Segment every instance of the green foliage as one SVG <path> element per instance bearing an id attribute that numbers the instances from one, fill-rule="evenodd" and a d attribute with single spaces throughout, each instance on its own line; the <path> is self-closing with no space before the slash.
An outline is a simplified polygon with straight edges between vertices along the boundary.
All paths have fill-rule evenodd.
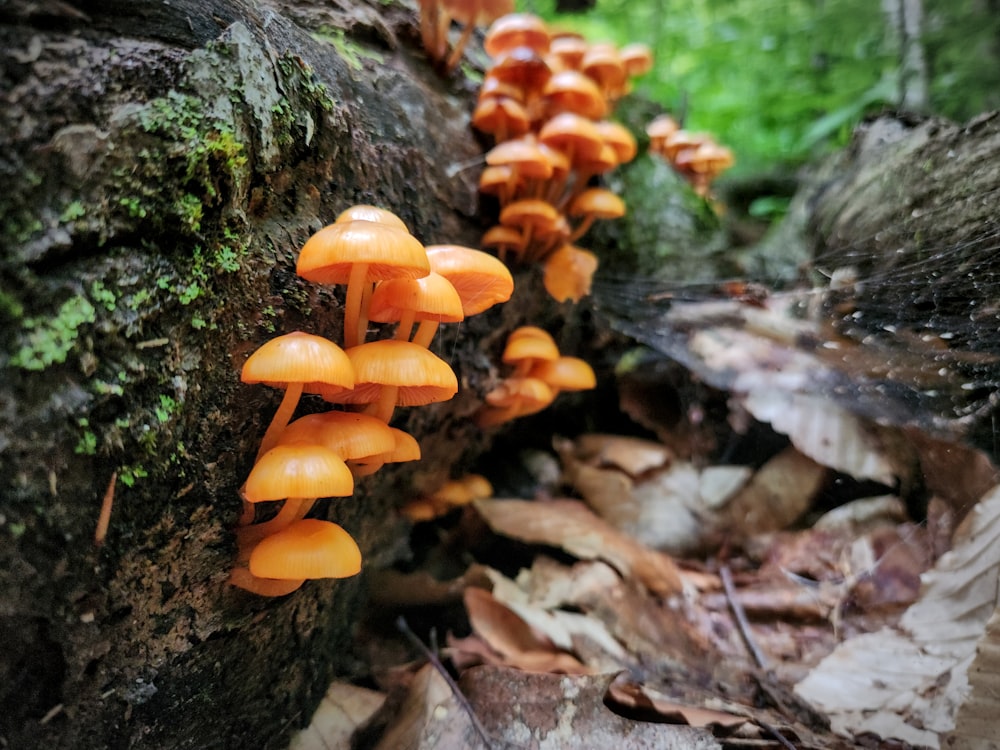
<path id="1" fill-rule="evenodd" d="M 898 39 L 887 23 L 880 3 L 863 0 L 626 0 L 598 0 L 595 9 L 580 15 L 556 15 L 554 0 L 521 0 L 520 9 L 540 14 L 557 27 L 580 31 L 589 41 L 644 42 L 654 50 L 655 70 L 637 81 L 636 90 L 682 120 L 690 130 L 706 130 L 735 151 L 737 162 L 734 173 L 759 171 L 779 163 L 798 164 L 820 150 L 843 145 L 862 116 L 898 101 L 900 88 Z M 960 120 L 1000 105 L 1000 16 L 979 0 L 923 0 L 926 11 L 924 41 L 930 80 L 931 110 Z"/>
<path id="2" fill-rule="evenodd" d="M 64 301 L 55 317 L 40 316 L 24 318 L 22 322 L 23 335 L 21 345 L 11 359 L 12 364 L 25 370 L 40 371 L 52 365 L 65 362 L 78 337 L 80 327 L 96 320 L 96 310 L 89 300 L 81 295 L 76 295 Z"/>

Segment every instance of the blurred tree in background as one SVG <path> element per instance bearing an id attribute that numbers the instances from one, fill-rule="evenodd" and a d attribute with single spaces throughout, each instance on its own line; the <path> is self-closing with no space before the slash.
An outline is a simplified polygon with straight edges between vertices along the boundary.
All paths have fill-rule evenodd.
<path id="1" fill-rule="evenodd" d="M 520 9 L 541 15 L 557 27 L 581 31 L 590 41 L 643 42 L 654 48 L 656 69 L 638 82 L 637 90 L 682 120 L 688 129 L 709 131 L 737 152 L 735 176 L 800 164 L 818 151 L 842 145 L 859 119 L 874 109 L 907 106 L 962 121 L 983 111 L 1000 107 L 1000 0 L 764 0 L 595 0 L 521 0 Z M 568 8 L 581 10 L 575 13 L 558 12 Z"/>

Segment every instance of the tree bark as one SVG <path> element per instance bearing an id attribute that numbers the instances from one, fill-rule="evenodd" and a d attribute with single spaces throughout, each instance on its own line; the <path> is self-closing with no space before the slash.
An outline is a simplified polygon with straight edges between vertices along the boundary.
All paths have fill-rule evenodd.
<path id="1" fill-rule="evenodd" d="M 238 493 L 281 392 L 238 382 L 239 369 L 247 354 L 273 335 L 299 329 L 340 339 L 342 293 L 304 282 L 293 274 L 297 251 L 307 237 L 353 203 L 373 203 L 397 212 L 423 243 L 478 244 L 476 181 L 482 149 L 467 125 L 475 90 L 465 79 L 439 80 L 419 52 L 414 10 L 397 4 L 273 5 L 235 0 L 62 2 L 10 2 L 0 9 L 0 172 L 3 176 L 0 326 L 0 603 L 0 741 L 8 747 L 274 748 L 307 720 L 333 676 L 357 674 L 361 663 L 349 645 L 364 602 L 367 577 L 308 584 L 293 596 L 265 600 L 224 584 L 235 555 L 232 531 L 241 508 Z M 405 554 L 405 527 L 394 510 L 401 501 L 468 465 L 491 442 L 468 418 L 493 380 L 505 332 L 527 320 L 556 319 L 534 272 L 519 277 L 516 302 L 442 331 L 435 346 L 456 368 L 462 390 L 451 403 L 403 411 L 396 423 L 420 439 L 424 460 L 359 482 L 355 497 L 336 501 L 324 513 L 358 538 L 369 571 Z M 101 501 L 112 476 L 118 476 L 110 524 L 103 547 L 93 542 Z"/>
<path id="2" fill-rule="evenodd" d="M 909 407 L 899 417 L 942 437 L 971 442 L 997 458 L 997 388 L 1000 383 L 1000 314 L 996 299 L 1000 276 L 998 194 L 1000 187 L 1000 117 L 993 112 L 962 126 L 938 119 L 909 120 L 885 116 L 866 123 L 857 129 L 852 145 L 830 163 L 802 199 L 811 208 L 804 234 L 818 275 L 828 286 L 823 309 L 838 333 L 860 343 L 880 361 L 858 369 L 859 382 L 867 383 L 869 395 L 899 396 Z"/>

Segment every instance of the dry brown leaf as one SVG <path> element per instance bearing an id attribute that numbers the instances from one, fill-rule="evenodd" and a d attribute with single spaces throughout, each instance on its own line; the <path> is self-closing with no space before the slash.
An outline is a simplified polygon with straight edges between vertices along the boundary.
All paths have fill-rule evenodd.
<path id="1" fill-rule="evenodd" d="M 789 393 L 769 388 L 751 390 L 744 398 L 744 406 L 756 419 L 770 424 L 775 431 L 787 435 L 795 447 L 805 455 L 824 465 L 859 479 L 869 479 L 891 486 L 894 482 L 898 472 L 884 452 L 876 433 L 865 421 L 835 404 L 826 397 L 802 393 Z"/>
<path id="2" fill-rule="evenodd" d="M 366 723 L 385 702 L 386 696 L 382 693 L 346 683 L 335 682 L 330 685 L 315 712 L 308 727 L 296 733 L 290 741 L 289 750 L 330 750 L 328 748 L 349 747 L 352 735 L 358 727 Z"/>
<path id="3" fill-rule="evenodd" d="M 990 617 L 995 610 L 1000 579 L 1000 487 L 993 488 L 978 504 L 956 533 L 954 549 L 940 558 L 933 569 L 924 574 L 920 599 L 905 612 L 897 628 L 886 628 L 845 641 L 796 686 L 797 693 L 830 714 L 834 728 L 846 736 L 864 732 L 935 748 L 939 746 L 939 735 L 953 730 L 955 713 L 968 694 L 967 670 Z"/>
<path id="4" fill-rule="evenodd" d="M 498 602 L 491 593 L 483 589 L 470 588 L 465 591 L 464 598 L 466 608 L 473 631 L 501 656 L 509 666 L 532 671 L 544 671 L 571 674 L 587 674 L 590 670 L 572 655 L 558 648 L 549 638 L 526 622 L 509 608 Z"/>
<path id="5" fill-rule="evenodd" d="M 620 750 L 715 750 L 722 747 L 707 731 L 699 728 L 634 721 L 615 714 L 603 703 L 611 675 L 579 676 L 525 673 L 498 667 L 484 666 L 468 670 L 460 677 L 460 686 L 490 735 L 496 738 L 500 747 L 530 747 L 542 750 L 594 750 L 598 748 Z"/>
<path id="6" fill-rule="evenodd" d="M 478 750 L 485 747 L 473 726 L 471 718 L 463 711 L 446 681 L 432 665 L 428 664 L 422 667 L 414 677 L 401 704 L 392 706 L 391 722 L 386 728 L 375 750 Z M 348 745 L 338 745 L 332 747 L 348 747 Z"/>
<path id="7" fill-rule="evenodd" d="M 676 565 L 668 556 L 645 547 L 617 530 L 597 516 L 582 503 L 571 500 L 534 501 L 493 499 L 475 501 L 474 506 L 494 531 L 533 544 L 542 544 L 559 548 L 581 559 L 601 559 L 615 567 L 623 576 L 634 577 L 655 593 L 663 596 L 682 593 L 682 581 Z"/>
<path id="8" fill-rule="evenodd" d="M 956 717 L 955 728 L 946 737 L 945 746 L 951 750 L 998 750 L 1000 746 L 1000 731 L 997 718 L 1000 714 L 1000 606 L 994 612 L 978 645 L 975 659 L 969 667 L 968 674 L 971 692 L 960 708 Z"/>
<path id="9" fill-rule="evenodd" d="M 719 512 L 724 518 L 730 521 L 727 525 L 740 530 L 735 536 L 739 539 L 765 532 L 780 530 L 788 527 L 801 517 L 810 506 L 812 499 L 820 487 L 827 473 L 825 468 L 790 446 L 765 463 L 741 490 L 729 498 Z"/>
<path id="10" fill-rule="evenodd" d="M 652 712 L 664 721 L 696 727 L 720 727 L 727 728 L 740 726 L 749 720 L 746 716 L 706 707 L 684 704 L 645 690 L 641 685 L 619 679 L 611 681 L 606 697 L 614 704 L 621 708 L 633 711 Z"/>
<path id="11" fill-rule="evenodd" d="M 577 459 L 595 467 L 610 467 L 620 469 L 633 478 L 651 470 L 663 467 L 674 459 L 673 453 L 661 443 L 636 437 L 605 434 L 590 433 L 579 436 L 575 441 L 561 440 L 556 444 L 557 452 L 562 455 L 568 450 L 573 452 Z"/>

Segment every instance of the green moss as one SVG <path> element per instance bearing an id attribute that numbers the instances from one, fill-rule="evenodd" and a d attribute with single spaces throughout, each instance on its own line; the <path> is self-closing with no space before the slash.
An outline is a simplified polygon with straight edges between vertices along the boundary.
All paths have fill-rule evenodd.
<path id="1" fill-rule="evenodd" d="M 99 304 L 109 311 L 113 311 L 116 309 L 117 299 L 115 294 L 105 286 L 101 280 L 95 280 L 92 284 L 90 289 L 91 297 L 95 303 Z"/>
<path id="2" fill-rule="evenodd" d="M 351 69 L 358 71 L 363 68 L 362 58 L 366 58 L 380 64 L 384 62 L 383 56 L 371 50 L 368 50 L 349 39 L 343 29 L 335 28 L 323 25 L 311 35 L 316 39 L 330 44 Z"/>
<path id="3" fill-rule="evenodd" d="M 23 306 L 17 298 L 5 292 L 0 291 L 0 316 L 12 320 L 18 320 L 23 316 L 24 312 Z"/>
<path id="4" fill-rule="evenodd" d="M 179 404 L 175 399 L 167 394 L 160 394 L 159 399 L 159 404 L 154 411 L 159 422 L 164 423 L 170 420 L 179 410 Z"/>
<path id="5" fill-rule="evenodd" d="M 81 455 L 95 455 L 97 446 L 97 437 L 95 433 L 89 429 L 89 420 L 85 418 L 79 418 L 77 423 L 83 430 L 77 444 L 74 449 L 74 453 Z"/>
<path id="6" fill-rule="evenodd" d="M 137 480 L 148 476 L 148 471 L 140 464 L 121 465 L 118 471 L 118 480 L 125 486 L 130 488 L 134 486 Z"/>
<path id="7" fill-rule="evenodd" d="M 60 216 L 60 221 L 66 223 L 74 221 L 81 218 L 86 214 L 86 210 L 83 204 L 80 200 L 74 200 L 66 206 Z"/>
<path id="8" fill-rule="evenodd" d="M 55 317 L 42 316 L 25 318 L 22 323 L 22 343 L 11 360 L 12 365 L 26 370 L 40 371 L 52 365 L 65 362 L 78 337 L 80 327 L 94 322 L 96 318 L 96 310 L 89 300 L 80 294 L 64 301 Z"/>
<path id="9" fill-rule="evenodd" d="M 313 102 L 325 111 L 330 112 L 335 109 L 336 103 L 325 84 L 317 79 L 312 68 L 297 55 L 286 54 L 278 60 L 279 69 L 283 76 L 285 85 L 305 95 L 306 99 Z"/>

